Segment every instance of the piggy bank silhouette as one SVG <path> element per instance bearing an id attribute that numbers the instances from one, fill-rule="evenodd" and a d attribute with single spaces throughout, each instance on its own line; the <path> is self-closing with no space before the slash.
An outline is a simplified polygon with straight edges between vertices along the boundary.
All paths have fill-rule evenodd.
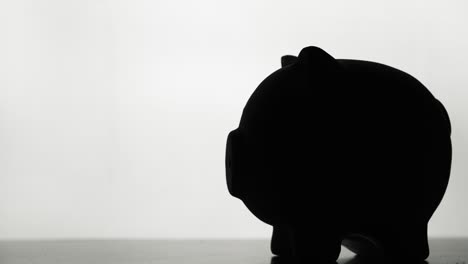
<path id="1" fill-rule="evenodd" d="M 447 112 L 442 104 L 416 79 L 403 71 L 375 62 L 334 58 L 318 47 L 306 47 L 296 56 L 282 56 L 282 67 L 266 78 L 251 95 L 243 111 L 239 127 L 228 134 L 225 159 L 227 187 L 231 195 L 240 199 L 257 218 L 273 227 L 271 250 L 274 255 L 332 261 L 337 260 L 342 245 L 359 255 L 366 256 L 381 255 L 416 260 L 428 258 L 427 224 L 442 199 L 448 183 L 451 165 L 451 126 Z"/>

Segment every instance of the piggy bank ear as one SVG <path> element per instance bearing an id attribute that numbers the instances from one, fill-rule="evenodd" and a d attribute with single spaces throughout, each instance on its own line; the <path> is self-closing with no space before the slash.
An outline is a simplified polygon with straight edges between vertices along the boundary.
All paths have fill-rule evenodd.
<path id="1" fill-rule="evenodd" d="M 241 174 L 243 165 L 241 160 L 243 147 L 242 136 L 238 128 L 230 132 L 227 139 L 226 151 L 225 162 L 226 174 L 226 178 L 228 189 L 230 194 L 235 197 L 240 198 L 240 188 L 243 188 L 240 185 Z"/>
<path id="2" fill-rule="evenodd" d="M 284 67 L 288 66 L 296 62 L 298 58 L 296 56 L 290 55 L 285 55 L 281 57 L 281 66 Z"/>
<path id="3" fill-rule="evenodd" d="M 330 55 L 326 52 L 320 48 L 314 46 L 310 46 L 302 49 L 299 54 L 297 61 L 301 64 L 313 69 L 318 70 L 325 72 L 340 70 L 341 68 L 340 64 Z"/>

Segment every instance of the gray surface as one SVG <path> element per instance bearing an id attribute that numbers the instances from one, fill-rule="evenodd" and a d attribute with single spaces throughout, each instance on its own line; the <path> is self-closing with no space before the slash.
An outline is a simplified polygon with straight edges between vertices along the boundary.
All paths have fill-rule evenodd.
<path id="1" fill-rule="evenodd" d="M 159 240 L 83 240 L 81 241 L 0 241 L 0 264 L 7 264 L 51 264 L 60 263 L 79 264 L 83 263 L 90 264 L 96 263 L 103 264 L 111 264 L 130 263 L 134 264 L 153 263 L 163 264 L 184 263 L 196 264 L 201 263 L 232 264 L 272 264 L 272 256 L 269 250 L 269 241 L 265 240 L 174 240 L 167 241 Z M 465 264 L 468 259 L 468 239 L 439 239 L 430 241 L 431 255 L 428 260 L 429 263 L 441 263 Z M 338 263 L 356 264 L 360 262 L 351 261 L 353 255 L 344 249 Z M 309 263 L 314 263 L 313 259 Z"/>

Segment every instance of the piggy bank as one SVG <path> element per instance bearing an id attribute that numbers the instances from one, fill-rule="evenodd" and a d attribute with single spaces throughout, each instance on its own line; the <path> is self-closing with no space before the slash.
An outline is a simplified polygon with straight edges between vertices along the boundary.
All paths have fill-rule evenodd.
<path id="1" fill-rule="evenodd" d="M 451 126 L 447 112 L 444 107 L 421 82 L 403 71 L 375 62 L 347 59 L 336 59 L 318 47 L 306 47 L 296 56 L 282 56 L 282 67 L 267 77 L 255 90 L 244 107 L 238 128 L 230 132 L 227 139 L 225 162 L 227 186 L 230 194 L 240 199 L 257 218 L 273 227 L 271 250 L 274 255 L 330 261 L 336 261 L 342 245 L 361 256 L 381 255 L 422 261 L 428 257 L 427 224 L 442 199 L 448 183 L 451 166 Z"/>

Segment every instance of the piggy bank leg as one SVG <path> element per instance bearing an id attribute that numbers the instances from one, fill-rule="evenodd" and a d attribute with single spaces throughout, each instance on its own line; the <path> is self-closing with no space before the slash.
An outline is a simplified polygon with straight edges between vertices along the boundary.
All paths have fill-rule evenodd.
<path id="1" fill-rule="evenodd" d="M 333 231 L 328 230 L 322 226 L 316 226 L 311 224 L 306 226 L 275 226 L 274 229 L 271 244 L 272 253 L 280 256 L 293 257 L 299 259 L 309 260 L 321 262 L 328 262 L 333 263 L 338 259 L 341 249 L 341 238 Z"/>
<path id="2" fill-rule="evenodd" d="M 341 238 L 336 232 L 336 227 L 332 227 L 327 225 L 317 225 L 311 224 L 306 226 L 298 226 L 292 227 L 292 249 L 294 257 L 301 259 L 313 260 L 315 262 L 333 263 L 338 259 L 341 249 Z"/>
<path id="3" fill-rule="evenodd" d="M 271 249 L 272 253 L 278 256 L 287 257 L 291 257 L 292 255 L 291 240 L 291 233 L 288 226 L 275 225 L 273 228 L 273 232 L 271 242 Z"/>
<path id="4" fill-rule="evenodd" d="M 386 247 L 387 251 L 386 254 L 393 258 L 398 259 L 402 258 L 412 260 L 422 260 L 426 259 L 429 255 L 429 249 L 427 235 L 427 225 L 407 225 L 389 234 L 385 240 Z"/>

